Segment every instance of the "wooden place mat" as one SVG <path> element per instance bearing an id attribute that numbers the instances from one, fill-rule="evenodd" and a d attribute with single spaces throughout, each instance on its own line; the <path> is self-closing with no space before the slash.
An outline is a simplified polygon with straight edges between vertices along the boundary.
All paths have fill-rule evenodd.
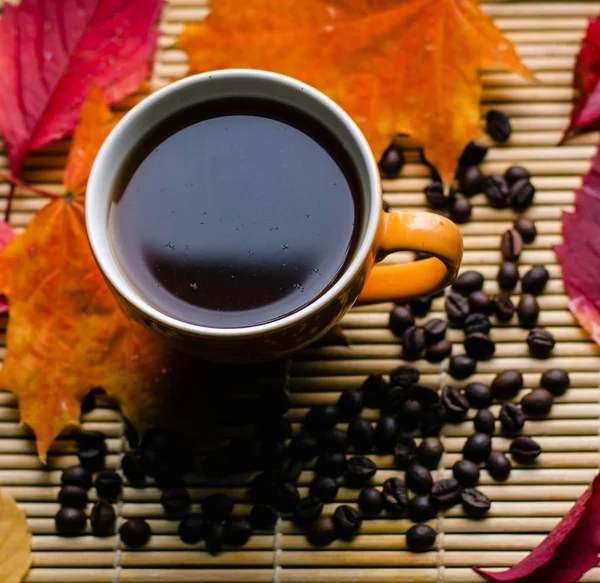
<path id="1" fill-rule="evenodd" d="M 350 543 L 339 541 L 322 550 L 313 549 L 289 520 L 280 521 L 275 534 L 256 534 L 242 550 L 228 550 L 213 558 L 200 545 L 185 546 L 176 535 L 177 522 L 164 520 L 157 488 L 136 489 L 127 487 L 118 505 L 119 521 L 134 516 L 148 517 L 154 533 L 150 544 L 141 551 L 124 550 L 116 536 L 102 539 L 87 535 L 76 539 L 58 538 L 53 530 L 61 468 L 76 462 L 72 442 L 59 439 L 49 458 L 48 469 L 39 466 L 30 432 L 20 427 L 15 400 L 10 393 L 0 393 L 0 484 L 26 509 L 33 534 L 34 565 L 27 579 L 29 583 L 255 582 L 306 583 L 366 582 L 479 582 L 469 566 L 507 567 L 524 557 L 559 520 L 593 477 L 599 464 L 599 389 L 600 353 L 570 315 L 552 245 L 560 242 L 560 214 L 572 207 L 573 196 L 595 150 L 597 135 L 580 136 L 561 148 L 556 147 L 570 112 L 572 68 L 588 19 L 598 13 L 597 1 L 524 2 L 495 0 L 482 5 L 517 47 L 518 52 L 540 81 L 530 85 L 511 73 L 485 72 L 484 109 L 496 107 L 510 113 L 514 131 L 508 145 L 492 147 L 482 170 L 501 173 L 514 162 L 530 168 L 537 191 L 535 204 L 526 214 L 536 220 L 539 236 L 523 253 L 519 266 L 522 275 L 532 264 L 546 264 L 552 277 L 541 299 L 541 324 L 553 332 L 559 342 L 550 361 L 530 360 L 524 342 L 527 332 L 515 326 L 495 327 L 491 335 L 497 342 L 497 358 L 481 364 L 471 381 L 489 382 L 495 373 L 507 367 L 523 370 L 527 388 L 537 386 L 541 372 L 554 365 L 570 371 L 573 387 L 557 401 L 548 420 L 528 422 L 527 431 L 538 439 L 545 450 L 536 469 L 516 468 L 506 484 L 495 483 L 482 471 L 482 488 L 494 501 L 489 518 L 477 521 L 466 519 L 457 507 L 431 523 L 439 532 L 437 550 L 421 554 L 406 552 L 404 534 L 410 523 L 386 517 L 365 521 L 361 534 Z M 359 386 L 368 373 L 386 373 L 402 362 L 399 344 L 386 327 L 390 304 L 354 309 L 342 322 L 352 346 L 307 350 L 290 361 L 287 379 L 268 381 L 286 383 L 292 393 L 291 419 L 297 423 L 310 405 L 335 402 L 341 390 Z M 497 292 L 495 277 L 500 258 L 497 242 L 514 218 L 512 211 L 490 209 L 481 194 L 474 198 L 473 220 L 462 228 L 465 244 L 464 269 L 476 268 L 486 276 L 486 292 Z M 202 0 L 171 0 L 163 14 L 161 42 L 150 85 L 153 90 L 187 73 L 185 55 L 171 48 L 184 23 L 199 21 L 210 9 Z M 396 208 L 424 208 L 423 190 L 429 174 L 412 149 L 400 179 L 385 181 L 385 199 Z M 68 144 L 67 139 L 29 156 L 24 168 L 23 179 L 58 192 Z M 119 413 L 106 405 L 85 416 L 85 428 L 103 430 L 108 436 L 108 467 L 117 467 L 125 446 Z M 192 494 L 196 502 L 217 487 L 236 496 L 238 513 L 249 511 L 245 489 L 249 477 L 235 476 L 220 485 L 208 483 L 199 475 L 193 477 Z M 445 427 L 443 437 L 447 451 L 435 478 L 447 477 L 472 426 L 469 422 Z M 17 188 L 12 224 L 20 230 L 47 201 Z M 424 382 L 436 385 L 453 382 L 446 373 L 447 362 L 437 365 L 419 361 Z M 378 462 L 377 484 L 395 474 L 390 456 L 373 456 Z M 339 501 L 355 502 L 357 492 L 341 488 Z M 441 299 L 436 299 L 430 317 L 444 317 Z M 462 350 L 460 331 L 450 331 L 456 353 Z M 313 473 L 305 470 L 300 481 L 303 494 Z M 584 581 L 600 581 L 600 568 L 586 575 Z M 502 437 L 494 437 L 494 447 L 505 450 L 508 444 Z M 0 153 L 0 170 L 9 169 L 4 149 Z M 126 109 L 143 97 L 142 91 L 125 102 Z M 9 186 L 0 182 L 0 196 L 5 201 Z M 223 438 L 245 428 L 225 428 Z"/>

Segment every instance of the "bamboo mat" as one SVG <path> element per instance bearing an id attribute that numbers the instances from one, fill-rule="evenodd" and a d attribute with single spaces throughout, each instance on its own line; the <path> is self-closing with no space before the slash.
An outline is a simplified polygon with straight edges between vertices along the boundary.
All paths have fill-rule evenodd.
<path id="1" fill-rule="evenodd" d="M 496 484 L 482 471 L 481 489 L 494 500 L 488 519 L 474 521 L 465 518 L 457 507 L 431 523 L 439 532 L 436 550 L 421 554 L 406 552 L 404 534 L 410 523 L 383 517 L 365 522 L 361 533 L 352 543 L 338 541 L 323 550 L 312 549 L 290 521 L 280 521 L 275 534 L 256 534 L 242 550 L 227 550 L 215 558 L 201 550 L 202 545 L 186 546 L 176 536 L 177 523 L 164 520 L 157 488 L 127 489 L 118 505 L 119 520 L 134 516 L 148 517 L 154 534 L 149 545 L 139 552 L 123 549 L 117 537 L 64 539 L 54 535 L 54 517 L 61 469 L 76 462 L 72 442 L 61 438 L 49 456 L 49 468 L 39 467 L 30 432 L 19 426 L 16 402 L 10 393 L 0 392 L 0 484 L 27 512 L 33 536 L 34 566 L 26 580 L 31 583 L 249 582 L 410 582 L 417 583 L 480 581 L 469 566 L 508 567 L 526 555 L 559 520 L 593 477 L 599 464 L 600 353 L 570 315 L 552 246 L 560 241 L 560 214 L 572 207 L 573 193 L 595 150 L 596 135 L 581 136 L 560 149 L 556 147 L 570 110 L 572 67 L 588 19 L 598 13 L 597 1 L 524 2 L 495 0 L 482 5 L 517 47 L 518 52 L 540 81 L 529 85 L 511 73 L 485 72 L 484 111 L 495 106 L 511 114 L 514 131 L 508 145 L 490 149 L 483 171 L 502 173 L 510 164 L 521 163 L 531 170 L 537 190 L 535 204 L 526 214 L 536 220 L 539 236 L 524 252 L 519 265 L 522 274 L 533 264 L 546 264 L 552 277 L 541 299 L 541 324 L 553 332 L 558 342 L 551 361 L 536 361 L 525 356 L 525 331 L 515 326 L 494 327 L 492 334 L 497 343 L 497 357 L 479 365 L 477 375 L 468 380 L 490 381 L 495 373 L 507 367 L 523 370 L 526 387 L 536 387 L 542 371 L 555 365 L 571 372 L 572 388 L 557 401 L 548 420 L 528 422 L 527 431 L 538 439 L 545 451 L 536 469 L 516 468 L 506 484 Z M 352 347 L 333 346 L 305 351 L 288 363 L 288 376 L 274 376 L 264 383 L 288 385 L 294 404 L 289 416 L 297 423 L 310 405 L 335 402 L 341 390 L 359 386 L 368 373 L 386 373 L 402 362 L 399 344 L 386 328 L 390 304 L 353 309 L 342 322 Z M 475 197 L 472 221 L 462 227 L 465 244 L 463 270 L 476 268 L 486 276 L 485 291 L 497 292 L 495 276 L 500 258 L 498 247 L 500 234 L 512 224 L 512 211 L 490 209 L 481 195 Z M 199 21 L 209 10 L 202 0 L 170 0 L 160 25 L 163 31 L 149 89 L 155 89 L 187 73 L 185 55 L 171 48 L 184 23 Z M 384 182 L 386 200 L 395 208 L 423 208 L 428 172 L 411 149 L 401 178 Z M 30 156 L 25 165 L 23 179 L 58 192 L 69 141 L 62 141 Z M 122 421 L 115 409 L 105 404 L 84 417 L 86 428 L 100 430 L 108 434 L 108 467 L 117 467 L 125 446 Z M 246 477 L 235 476 L 220 484 L 208 483 L 199 475 L 193 476 L 191 493 L 196 501 L 218 488 L 237 497 L 237 513 L 247 513 Z M 444 428 L 446 452 L 435 478 L 446 477 L 473 425 L 467 422 Z M 18 189 L 11 222 L 19 231 L 47 201 Z M 452 381 L 446 374 L 447 361 L 439 365 L 418 361 L 425 382 L 436 385 Z M 395 474 L 391 456 L 373 456 L 378 463 L 377 484 Z M 357 492 L 341 488 L 337 501 L 355 502 Z M 221 438 L 245 432 L 243 425 L 223 428 Z M 455 354 L 462 350 L 460 331 L 451 331 Z M 429 317 L 443 316 L 442 299 L 436 299 Z M 494 437 L 494 448 L 505 450 L 509 444 L 502 437 Z M 313 473 L 304 471 L 300 480 L 303 494 Z M 585 575 L 584 581 L 600 581 L 600 568 Z M 9 168 L 3 148 L 0 152 L 0 170 Z M 122 106 L 128 108 L 144 96 L 141 91 Z M 5 201 L 9 186 L 0 182 L 0 197 Z"/>

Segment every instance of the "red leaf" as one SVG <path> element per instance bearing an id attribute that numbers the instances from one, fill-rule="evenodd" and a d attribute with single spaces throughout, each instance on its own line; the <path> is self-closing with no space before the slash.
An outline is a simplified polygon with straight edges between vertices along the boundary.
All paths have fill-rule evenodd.
<path id="1" fill-rule="evenodd" d="M 598 527 L 600 519 L 600 475 L 597 475 L 592 484 L 548 536 L 528 556 L 515 566 L 503 572 L 490 572 L 474 567 L 475 571 L 485 577 L 488 581 L 528 583 L 571 583 L 578 580 L 580 576 L 598 564 L 600 548 L 600 532 Z"/>
<path id="2" fill-rule="evenodd" d="M 23 160 L 28 153 L 68 134 L 75 128 L 83 103 L 93 84 L 99 86 L 107 103 L 114 103 L 137 89 L 149 73 L 149 61 L 153 53 L 158 33 L 154 30 L 163 0 L 23 0 L 17 8 L 6 4 L 0 25 L 0 131 L 4 136 L 13 174 L 19 173 Z"/>
<path id="3" fill-rule="evenodd" d="M 15 237 L 15 233 L 10 225 L 4 221 L 0 220 L 0 251 Z M 0 295 L 0 314 L 8 312 L 8 303 L 5 296 Z"/>

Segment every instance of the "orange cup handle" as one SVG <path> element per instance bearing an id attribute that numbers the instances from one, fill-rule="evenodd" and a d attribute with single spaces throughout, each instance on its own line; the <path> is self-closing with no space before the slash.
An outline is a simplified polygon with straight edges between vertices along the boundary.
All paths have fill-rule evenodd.
<path id="1" fill-rule="evenodd" d="M 397 251 L 406 250 L 426 253 L 433 256 L 425 260 L 393 265 L 376 265 L 369 275 L 357 303 L 371 303 L 387 301 L 408 300 L 435 293 L 450 284 L 456 277 L 462 257 L 463 249 L 462 236 L 457 226 L 451 221 L 434 213 L 422 212 L 399 212 L 382 213 L 378 236 L 380 254 L 386 255 Z"/>

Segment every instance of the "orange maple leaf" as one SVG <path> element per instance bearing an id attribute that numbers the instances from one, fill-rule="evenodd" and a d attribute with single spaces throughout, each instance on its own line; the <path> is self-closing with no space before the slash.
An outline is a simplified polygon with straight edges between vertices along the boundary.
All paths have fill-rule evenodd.
<path id="1" fill-rule="evenodd" d="M 187 26 L 177 43 L 188 55 L 192 73 L 233 67 L 265 69 L 289 75 L 316 87 L 338 102 L 358 123 L 378 157 L 398 132 L 409 134 L 422 144 L 427 158 L 438 170 L 445 182 L 452 180 L 457 161 L 465 146 L 479 135 L 481 87 L 478 72 L 485 67 L 500 67 L 530 77 L 530 73 L 520 61 L 511 43 L 480 9 L 477 0 L 301 0 L 245 0 L 218 0 L 203 23 Z"/>

